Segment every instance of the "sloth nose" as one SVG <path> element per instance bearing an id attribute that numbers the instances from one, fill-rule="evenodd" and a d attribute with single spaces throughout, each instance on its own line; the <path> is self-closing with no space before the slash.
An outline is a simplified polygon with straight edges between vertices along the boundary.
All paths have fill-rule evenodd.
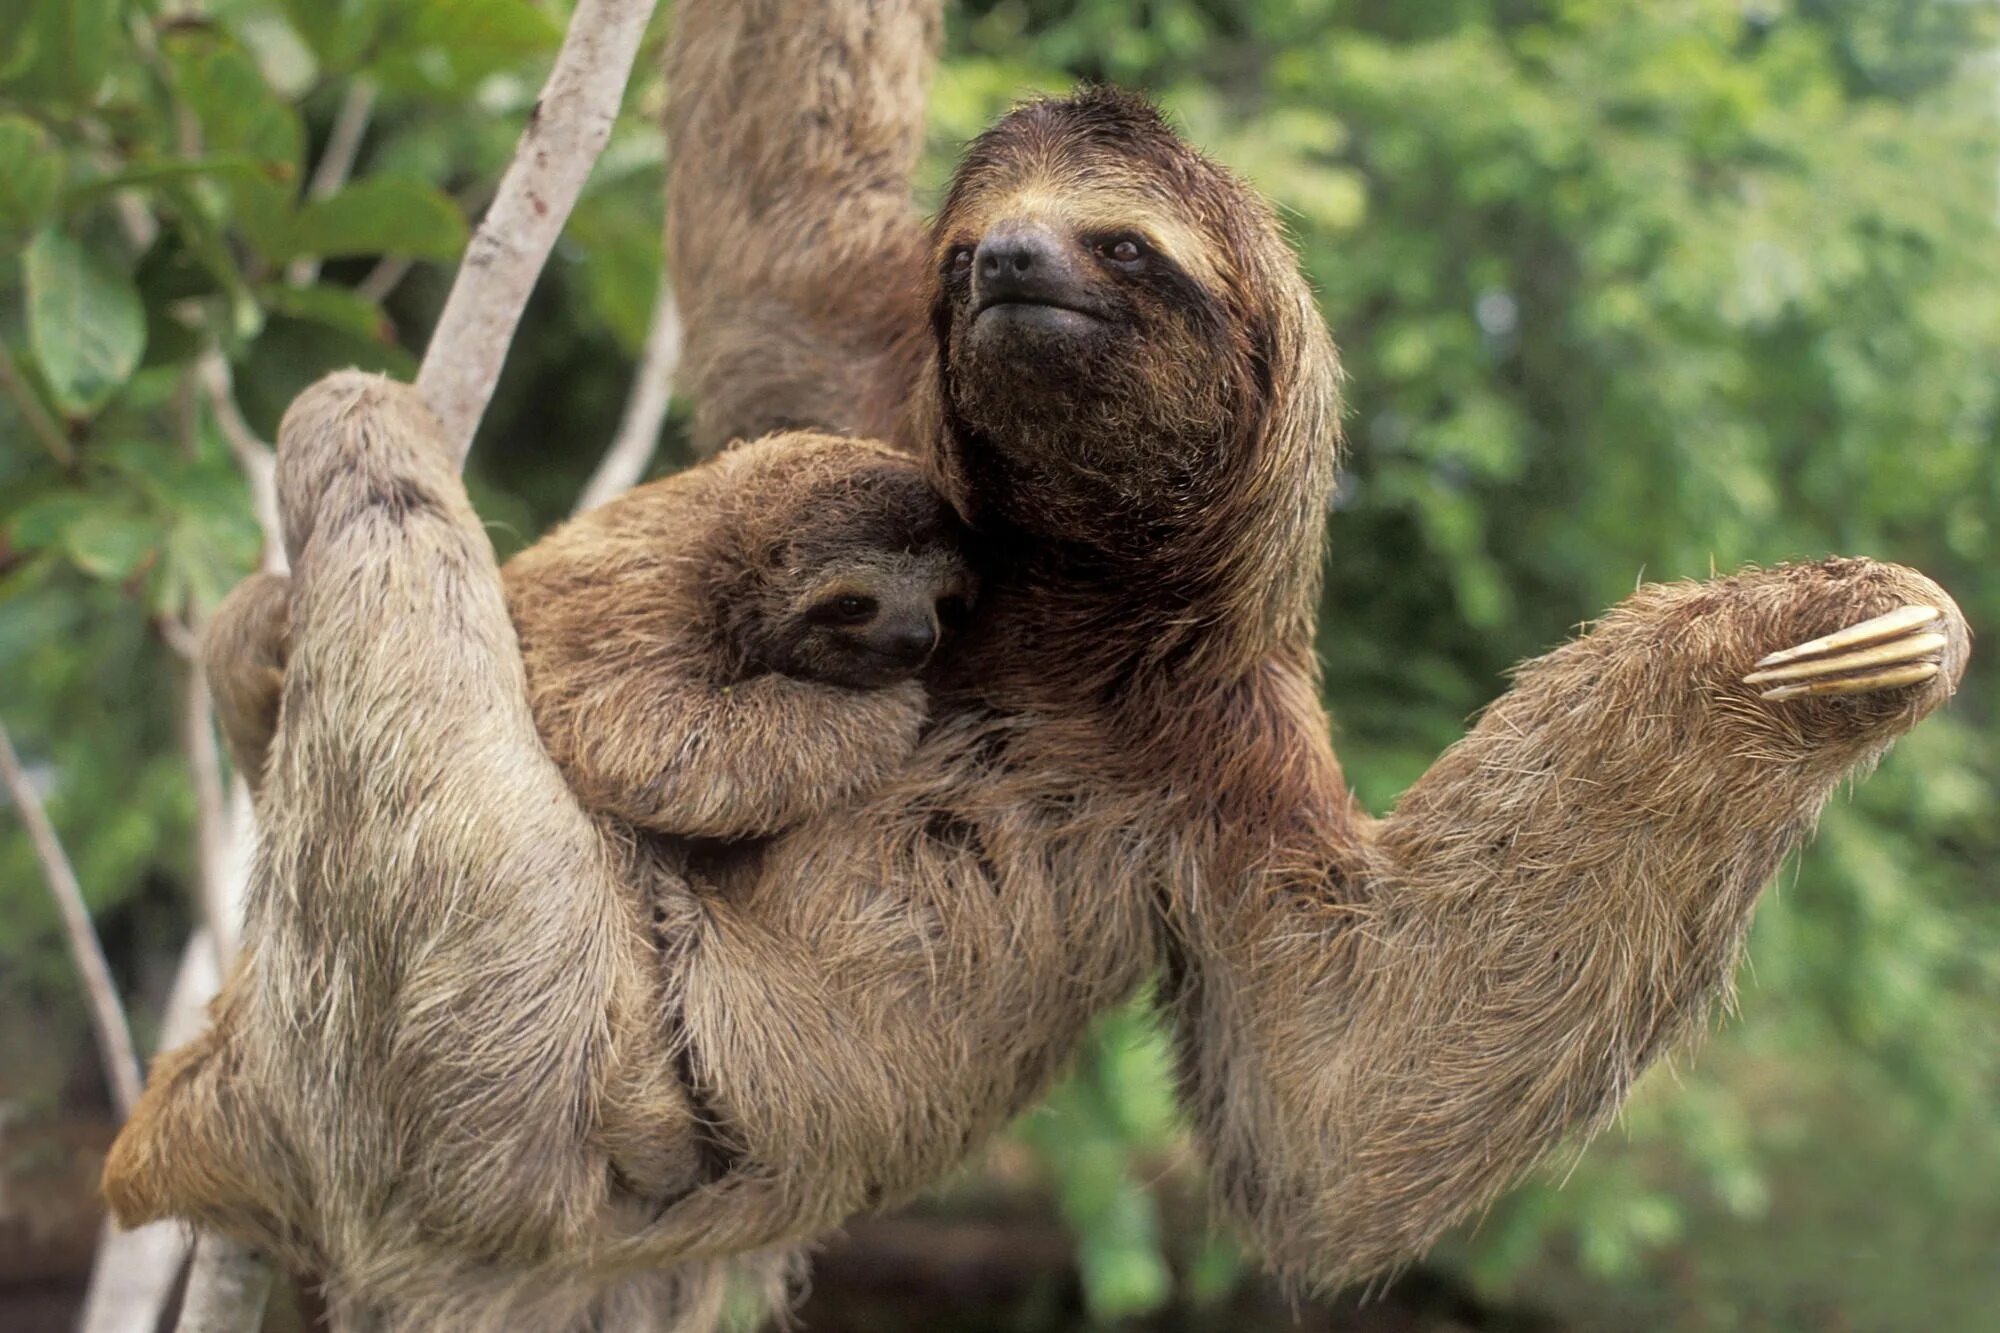
<path id="1" fill-rule="evenodd" d="M 974 255 L 977 300 L 980 307 L 1011 301 L 1063 305 L 1076 297 L 1081 282 L 1077 266 L 1061 236 L 1045 224 L 1023 221 L 1005 221 L 994 226 L 980 241 Z"/>
<path id="2" fill-rule="evenodd" d="M 893 660 L 912 666 L 919 664 L 928 658 L 937 641 L 936 626 L 927 618 L 911 617 L 892 621 L 883 625 L 870 637 L 876 649 Z"/>

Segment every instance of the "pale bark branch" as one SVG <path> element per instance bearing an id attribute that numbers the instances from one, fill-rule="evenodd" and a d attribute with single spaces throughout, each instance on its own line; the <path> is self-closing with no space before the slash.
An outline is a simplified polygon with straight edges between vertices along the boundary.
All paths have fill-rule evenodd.
<path id="1" fill-rule="evenodd" d="M 138 1099 L 142 1081 L 129 1024 L 71 864 L 3 724 L 0 724 L 0 777 L 31 840 L 49 888 L 58 905 L 69 950 L 82 979 L 111 1096 L 121 1118 L 128 1116 Z"/>
<path id="2" fill-rule="evenodd" d="M 225 791 L 209 690 L 197 664 L 187 670 L 183 706 L 183 743 L 196 796 L 198 879 L 203 919 L 213 942 L 220 971 L 226 972 L 235 952 L 239 912 L 228 882 L 232 834 L 226 806 Z"/>
<path id="3" fill-rule="evenodd" d="M 356 287 L 355 292 L 373 304 L 379 305 L 391 294 L 415 265 L 415 261 L 407 256 L 391 255 L 381 258 Z"/>
<path id="4" fill-rule="evenodd" d="M 463 460 L 495 386 L 522 311 L 594 163 L 607 142 L 639 44 L 654 5 L 652 0 L 580 0 L 553 68 L 493 202 L 473 236 L 415 382 Z"/>
<path id="5" fill-rule="evenodd" d="M 213 346 L 202 354 L 195 369 L 220 431 L 250 486 L 254 510 L 264 537 L 262 565 L 267 572 L 286 572 L 286 562 L 283 548 L 275 478 L 275 451 L 250 428 L 234 398 L 232 373 L 226 358 Z"/>
<path id="6" fill-rule="evenodd" d="M 671 401 L 674 375 L 682 349 L 682 328 L 675 297 L 663 273 L 648 333 L 618 432 L 580 495 L 575 511 L 579 513 L 592 509 L 630 488 L 644 473 L 656 451 L 661 429 Z"/>
<path id="7" fill-rule="evenodd" d="M 270 1262 L 254 1249 L 214 1232 L 203 1232 L 199 1239 L 177 1328 L 178 1333 L 245 1333 L 261 1326 L 264 1308 L 275 1276 Z"/>
<path id="8" fill-rule="evenodd" d="M 103 1227 L 78 1327 L 80 1333 L 154 1333 L 161 1313 L 190 1248 L 191 1234 L 183 1224 L 167 1219 L 124 1232 L 108 1217 Z M 162 1021 L 158 1050 L 171 1049 L 197 1036 L 203 1024 L 205 1004 L 220 986 L 214 942 L 205 930 L 196 930 L 184 948 Z"/>
<path id="9" fill-rule="evenodd" d="M 332 196 L 345 185 L 351 174 L 372 113 L 377 91 L 373 82 L 365 78 L 356 78 L 350 83 L 306 191 L 308 199 L 317 200 Z M 317 280 L 321 270 L 321 258 L 309 256 L 294 260 L 285 271 L 287 284 L 297 287 L 309 286 Z"/>

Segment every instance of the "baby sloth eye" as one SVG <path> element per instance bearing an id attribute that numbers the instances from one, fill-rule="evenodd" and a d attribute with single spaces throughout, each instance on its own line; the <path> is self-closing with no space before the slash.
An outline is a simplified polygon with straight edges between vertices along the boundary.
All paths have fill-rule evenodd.
<path id="1" fill-rule="evenodd" d="M 963 275 L 970 272 L 973 262 L 973 252 L 971 248 L 966 246 L 958 246 L 952 250 L 949 261 L 951 272 L 955 275 Z"/>
<path id="2" fill-rule="evenodd" d="M 1100 254 L 1117 263 L 1126 265 L 1137 264 L 1147 253 L 1146 247 L 1134 238 L 1128 237 L 1121 237 L 1101 242 L 1097 247 Z"/>
<path id="3" fill-rule="evenodd" d="M 847 593 L 830 598 L 815 606 L 810 613 L 811 618 L 822 623 L 841 625 L 861 624 L 873 617 L 878 607 L 877 601 L 872 597 L 860 594 Z"/>
<path id="4" fill-rule="evenodd" d="M 964 596 L 957 594 L 949 594 L 939 599 L 936 604 L 936 611 L 939 622 L 945 629 L 954 630 L 962 627 L 969 616 L 969 603 Z"/>

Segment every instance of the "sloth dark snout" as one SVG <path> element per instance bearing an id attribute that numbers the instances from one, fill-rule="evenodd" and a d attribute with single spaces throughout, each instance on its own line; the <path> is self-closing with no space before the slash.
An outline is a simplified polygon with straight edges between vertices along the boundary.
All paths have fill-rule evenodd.
<path id="1" fill-rule="evenodd" d="M 980 241 L 974 254 L 975 296 L 978 309 L 1009 303 L 1048 305 L 1091 313 L 1086 273 L 1074 249 L 1052 228 L 1035 222 L 1009 221 L 996 224 Z"/>
<path id="2" fill-rule="evenodd" d="M 937 642 L 937 627 L 929 617 L 909 616 L 886 621 L 873 629 L 868 636 L 870 648 L 891 660 L 910 666 L 920 665 L 929 657 Z"/>

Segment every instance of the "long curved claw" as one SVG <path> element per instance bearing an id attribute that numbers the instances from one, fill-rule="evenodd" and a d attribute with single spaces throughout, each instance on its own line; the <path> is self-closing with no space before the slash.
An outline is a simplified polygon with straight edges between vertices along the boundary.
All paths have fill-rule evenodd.
<path id="1" fill-rule="evenodd" d="M 1746 684 L 1765 686 L 1760 697 L 1771 702 L 1809 696 L 1857 694 L 1918 684 L 1937 676 L 1947 636 L 1930 628 L 1944 618 L 1938 607 L 1909 605 L 1806 643 L 1769 654 L 1756 664 L 1758 669 L 1743 678 Z"/>

